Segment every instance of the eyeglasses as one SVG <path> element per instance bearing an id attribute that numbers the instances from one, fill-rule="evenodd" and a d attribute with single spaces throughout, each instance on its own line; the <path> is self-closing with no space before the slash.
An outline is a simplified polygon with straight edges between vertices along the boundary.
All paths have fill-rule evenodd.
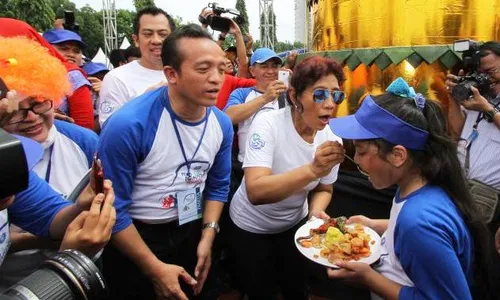
<path id="1" fill-rule="evenodd" d="M 359 164 L 356 163 L 353 158 L 349 157 L 348 155 L 344 154 L 345 157 L 351 161 L 351 162 L 355 164 L 359 172 L 363 175 L 367 177 L 369 176 L 369 174 L 365 172 L 360 168 Z"/>
<path id="2" fill-rule="evenodd" d="M 332 96 L 333 102 L 336 104 L 341 104 L 345 98 L 345 93 L 342 91 L 337 90 L 331 91 L 327 89 L 323 89 L 319 88 L 321 89 L 315 89 L 313 92 L 313 101 L 318 104 L 321 104 L 331 96 Z"/>
<path id="3" fill-rule="evenodd" d="M 27 118 L 28 112 L 31 111 L 36 114 L 39 115 L 45 113 L 51 109 L 53 105 L 53 103 L 51 100 L 47 100 L 42 102 L 37 102 L 34 104 L 29 108 L 24 109 L 20 109 L 12 115 L 12 116 L 8 122 L 8 124 L 15 124 L 19 123 L 23 121 Z"/>

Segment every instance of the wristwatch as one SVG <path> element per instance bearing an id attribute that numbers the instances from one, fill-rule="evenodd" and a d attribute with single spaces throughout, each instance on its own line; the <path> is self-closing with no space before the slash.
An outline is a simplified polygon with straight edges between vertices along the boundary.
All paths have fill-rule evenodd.
<path id="1" fill-rule="evenodd" d="M 500 113 L 500 110 L 496 107 L 492 108 L 494 109 L 484 112 L 485 119 L 490 123 L 494 121 L 494 118 L 497 113 Z"/>
<path id="2" fill-rule="evenodd" d="M 208 228 L 213 228 L 217 234 L 218 232 L 219 234 L 220 229 L 219 224 L 216 222 L 207 222 L 209 223 L 205 223 L 202 227 L 202 230 L 204 230 Z"/>

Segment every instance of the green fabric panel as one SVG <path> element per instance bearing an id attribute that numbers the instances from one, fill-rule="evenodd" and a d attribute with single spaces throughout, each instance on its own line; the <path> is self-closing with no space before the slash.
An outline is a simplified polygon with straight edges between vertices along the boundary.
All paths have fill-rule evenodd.
<path id="1" fill-rule="evenodd" d="M 409 56 L 414 53 L 414 50 L 410 47 L 389 47 L 391 48 L 386 48 L 383 50 L 385 54 L 389 57 L 393 64 L 397 65 L 399 64 L 405 59 Z"/>
<path id="2" fill-rule="evenodd" d="M 299 63 L 304 59 L 311 56 L 317 55 L 318 52 L 306 52 L 308 53 L 299 54 L 296 60 L 296 66 Z"/>
<path id="3" fill-rule="evenodd" d="M 358 55 L 351 55 L 346 61 L 346 63 L 350 70 L 354 71 L 361 63 L 361 60 L 356 56 Z"/>
<path id="4" fill-rule="evenodd" d="M 375 59 L 374 63 L 382 70 L 383 70 L 389 66 L 392 62 L 386 53 L 382 53 Z"/>
<path id="5" fill-rule="evenodd" d="M 439 60 L 445 68 L 450 69 L 458 63 L 460 62 L 460 58 L 452 51 L 447 51 L 446 53 L 439 58 Z"/>
<path id="6" fill-rule="evenodd" d="M 329 51 L 326 53 L 326 57 L 328 57 L 336 60 L 341 63 L 345 63 L 344 62 L 348 57 L 352 55 L 353 51 L 354 50 L 347 50 Z"/>
<path id="7" fill-rule="evenodd" d="M 432 64 L 434 62 L 443 55 L 450 49 L 447 45 L 436 45 L 434 46 L 415 46 L 413 47 L 414 51 L 422 57 L 428 64 Z"/>
<path id="8" fill-rule="evenodd" d="M 420 55 L 416 53 L 412 53 L 407 59 L 408 62 L 415 68 L 416 68 L 424 61 L 422 57 L 420 57 Z"/>
<path id="9" fill-rule="evenodd" d="M 356 49 L 355 48 L 354 53 L 359 59 L 363 64 L 368 66 L 371 65 L 374 60 L 382 53 L 382 49 L 378 48 L 368 48 L 366 49 Z"/>

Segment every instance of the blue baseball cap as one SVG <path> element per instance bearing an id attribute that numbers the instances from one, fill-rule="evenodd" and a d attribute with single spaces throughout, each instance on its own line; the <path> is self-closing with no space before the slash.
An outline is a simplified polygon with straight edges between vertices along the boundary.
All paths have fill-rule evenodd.
<path id="1" fill-rule="evenodd" d="M 254 65 L 256 63 L 263 63 L 271 59 L 275 59 L 279 61 L 281 65 L 283 62 L 282 58 L 279 56 L 272 50 L 268 48 L 258 48 L 252 55 L 250 61 L 250 65 Z"/>
<path id="2" fill-rule="evenodd" d="M 39 162 L 42 157 L 43 153 L 43 149 L 41 145 L 37 142 L 29 138 L 13 134 L 12 136 L 19 140 L 22 144 L 29 170 L 30 170 Z"/>
<path id="3" fill-rule="evenodd" d="M 109 70 L 105 64 L 101 63 L 88 62 L 81 68 L 89 75 L 93 75 L 100 72 L 104 71 L 109 72 Z"/>
<path id="4" fill-rule="evenodd" d="M 73 41 L 80 45 L 81 48 L 86 48 L 87 46 L 82 40 L 82 38 L 76 33 L 75 32 L 63 29 L 54 29 L 47 31 L 43 34 L 43 38 L 46 40 L 51 44 L 57 44 L 70 41 Z"/>

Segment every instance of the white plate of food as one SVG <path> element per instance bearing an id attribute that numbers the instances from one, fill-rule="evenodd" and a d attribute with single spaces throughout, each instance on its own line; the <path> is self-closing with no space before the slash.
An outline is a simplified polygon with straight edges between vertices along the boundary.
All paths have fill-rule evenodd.
<path id="1" fill-rule="evenodd" d="M 358 224 L 353 224 L 345 225 L 346 217 L 340 217 L 327 220 L 315 219 L 308 222 L 299 228 L 296 232 L 294 238 L 296 246 L 303 255 L 314 262 L 332 268 L 339 268 L 333 263 L 340 260 L 347 261 L 356 261 L 371 264 L 377 261 L 381 254 L 381 238 L 375 231 L 368 227 Z"/>

